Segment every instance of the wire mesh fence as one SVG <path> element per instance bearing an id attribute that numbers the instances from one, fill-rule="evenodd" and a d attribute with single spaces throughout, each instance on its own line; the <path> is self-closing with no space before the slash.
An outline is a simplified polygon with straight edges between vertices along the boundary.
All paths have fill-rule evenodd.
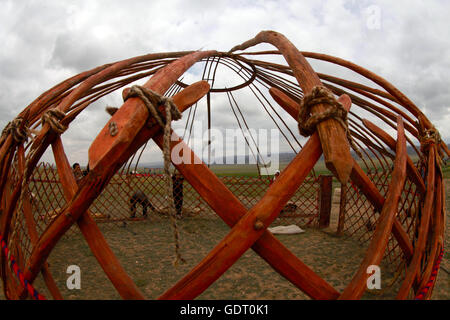
<path id="1" fill-rule="evenodd" d="M 89 213 L 97 223 L 102 224 L 102 228 L 113 228 L 127 222 L 138 222 L 144 219 L 160 219 L 168 216 L 170 196 L 164 175 L 154 170 L 147 170 L 142 172 L 116 173 L 89 209 Z M 17 259 L 18 267 L 24 268 L 34 246 L 30 235 L 34 231 L 39 236 L 62 211 L 67 204 L 56 167 L 47 163 L 41 163 L 36 167 L 28 184 L 26 196 L 21 198 L 11 223 L 12 231 L 9 241 L 12 252 Z M 331 193 L 331 183 L 328 191 L 323 191 L 323 177 L 310 174 L 286 204 L 271 226 L 296 224 L 301 227 L 321 227 L 321 221 L 328 219 L 331 212 L 331 196 L 329 212 L 321 210 L 323 194 Z M 362 246 L 368 246 L 377 225 L 379 213 L 356 185 L 350 182 L 345 186 L 341 185 L 341 189 L 346 189 L 341 198 L 339 217 L 343 226 L 341 232 L 344 236 L 359 240 Z M 263 196 L 273 181 L 269 176 L 218 176 L 221 181 L 247 209 L 252 208 Z M 175 185 L 172 193 L 177 211 L 183 218 L 218 219 L 216 214 L 190 184 L 182 177 Z M 417 233 L 417 223 L 420 212 L 421 195 L 417 192 L 415 184 L 407 179 L 400 199 L 397 218 L 413 244 Z M 402 271 L 404 258 L 396 239 L 391 235 L 383 261 L 390 266 L 392 272 Z M 386 171 L 368 174 L 384 198 L 386 196 L 391 172 Z M 74 225 L 64 236 L 69 237 L 79 230 Z"/>
<path id="2" fill-rule="evenodd" d="M 367 246 L 371 240 L 377 225 L 380 214 L 373 205 L 360 190 L 356 185 L 351 182 L 341 188 L 346 190 L 342 200 L 339 218 L 343 226 L 342 230 L 342 234 L 347 237 L 351 237 L 358 240 L 363 246 Z M 414 244 L 417 225 L 420 215 L 420 205 L 421 197 L 414 183 L 407 179 L 402 191 L 396 218 L 406 232 L 411 242 Z M 399 270 L 403 264 L 405 258 L 397 241 L 391 234 L 383 259 L 387 266 L 390 266 L 391 271 L 395 272 Z M 391 171 L 380 171 L 380 172 L 368 174 L 382 196 L 386 198 L 391 175 Z"/>
<path id="3" fill-rule="evenodd" d="M 115 175 L 93 203 L 89 210 L 92 217 L 99 223 L 108 223 L 113 224 L 128 221 L 138 221 L 148 217 L 154 218 L 167 216 L 169 212 L 169 202 L 170 198 L 164 174 L 153 171 L 147 171 L 143 172 L 123 174 L 119 173 Z M 67 204 L 63 192 L 56 167 L 47 163 L 40 163 L 35 169 L 28 186 L 28 191 L 34 219 L 39 235 L 52 222 Z M 304 227 L 313 227 L 318 225 L 319 213 L 320 179 L 310 174 L 305 180 L 281 211 L 279 217 L 272 225 L 294 224 Z M 221 181 L 247 209 L 253 207 L 262 197 L 273 181 L 269 176 L 219 176 Z M 185 179 L 181 179 L 178 187 L 173 189 L 172 195 L 182 217 L 216 219 L 218 217 L 205 201 Z"/>

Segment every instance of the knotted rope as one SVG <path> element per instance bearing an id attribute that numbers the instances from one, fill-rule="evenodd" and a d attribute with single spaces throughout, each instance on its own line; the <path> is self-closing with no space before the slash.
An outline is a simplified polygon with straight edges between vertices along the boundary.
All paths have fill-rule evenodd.
<path id="1" fill-rule="evenodd" d="M 60 121 L 64 118 L 66 114 L 62 111 L 56 108 L 53 108 L 48 110 L 44 112 L 41 118 L 42 124 L 46 123 L 49 124 L 52 130 L 57 133 L 60 134 L 64 133 L 67 129 L 67 126 L 63 125 Z"/>
<path id="2" fill-rule="evenodd" d="M 27 139 L 30 134 L 27 127 L 23 125 L 24 118 L 18 117 L 8 123 L 2 131 L 1 137 L 2 136 L 3 137 L 9 135 L 7 134 L 11 134 L 14 141 L 18 142 L 16 143 L 21 143 Z"/>
<path id="3" fill-rule="evenodd" d="M 314 133 L 318 124 L 331 118 L 335 119 L 344 128 L 348 140 L 352 148 L 361 159 L 362 155 L 359 149 L 356 145 L 350 133 L 348 123 L 347 111 L 340 102 L 336 100 L 332 92 L 325 87 L 320 85 L 313 88 L 310 94 L 305 95 L 302 100 L 300 106 L 300 111 L 298 117 L 298 126 L 300 134 L 307 137 Z M 323 104 L 327 106 L 326 110 L 319 113 L 311 114 L 312 107 L 319 104 Z"/>
<path id="4" fill-rule="evenodd" d="M 43 295 L 39 294 L 37 290 L 32 286 L 32 284 L 25 279 L 24 275 L 18 266 L 15 258 L 12 254 L 10 250 L 8 248 L 6 242 L 2 236 L 1 234 L 0 237 L 0 242 L 4 255 L 5 256 L 8 261 L 9 259 L 11 269 L 18 279 L 23 288 L 25 288 L 32 297 L 37 300 L 46 300 L 46 299 Z"/>
<path id="5" fill-rule="evenodd" d="M 436 157 L 438 168 L 442 174 L 442 167 L 444 163 L 443 158 L 444 160 L 444 155 L 441 148 L 441 144 L 442 140 L 439 131 L 434 127 L 427 129 L 423 129 L 420 125 L 419 130 L 419 134 L 418 138 L 420 143 L 420 149 L 423 154 L 428 154 L 430 148 L 434 143 L 436 146 Z M 423 164 L 426 164 L 426 159 L 422 156 L 420 160 Z"/>
<path id="6" fill-rule="evenodd" d="M 421 151 L 423 152 L 427 151 L 429 147 L 431 144 L 435 144 L 439 146 L 442 140 L 439 132 L 435 127 L 431 127 L 433 128 L 420 130 L 419 135 L 419 141 L 421 145 Z"/>
<path id="7" fill-rule="evenodd" d="M 59 122 L 65 117 L 65 113 L 58 109 L 54 108 L 45 111 L 41 117 L 42 126 L 46 123 L 50 126 L 51 130 L 52 130 L 58 134 L 63 134 L 68 127 Z M 31 160 L 36 152 L 37 148 L 30 148 L 30 152 L 27 154 L 25 162 L 25 167 L 22 179 L 21 193 L 20 197 L 21 203 L 23 203 L 24 197 L 28 190 L 28 174 L 31 169 L 29 164 Z"/>
<path id="8" fill-rule="evenodd" d="M 170 175 L 171 153 L 170 145 L 171 131 L 171 120 L 178 120 L 181 118 L 181 114 L 171 98 L 164 97 L 151 90 L 141 86 L 134 85 L 130 89 L 124 96 L 124 101 L 131 97 L 137 97 L 141 99 L 149 112 L 160 126 L 164 129 L 163 145 L 164 167 L 165 177 L 167 181 L 167 192 L 170 198 L 169 205 L 169 216 L 171 220 L 174 232 L 175 248 L 176 257 L 173 263 L 176 267 L 179 262 L 185 263 L 185 260 L 181 257 L 179 239 L 179 232 L 176 220 L 175 205 L 172 192 L 173 186 L 172 180 Z M 165 117 L 161 115 L 157 108 L 164 105 Z"/>

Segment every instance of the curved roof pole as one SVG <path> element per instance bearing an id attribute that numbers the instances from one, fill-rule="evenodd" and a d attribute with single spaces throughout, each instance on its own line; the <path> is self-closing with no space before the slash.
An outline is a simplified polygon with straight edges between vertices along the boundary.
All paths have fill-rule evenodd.
<path id="1" fill-rule="evenodd" d="M 348 180 L 353 167 L 353 159 L 350 153 L 350 147 L 346 135 L 345 130 L 335 119 L 329 119 L 317 124 L 317 130 L 320 138 L 326 165 L 329 170 L 333 172 L 342 183 L 346 183 Z M 294 75 L 305 95 L 311 92 L 314 87 L 322 84 L 318 76 L 304 57 L 296 47 L 282 34 L 272 31 L 262 31 L 254 38 L 232 48 L 230 52 L 238 50 L 244 50 L 260 43 L 269 43 L 275 46 L 282 54 L 293 71 Z M 320 104 L 312 107 L 312 114 L 319 113 L 326 111 L 326 104 Z"/>
<path id="2" fill-rule="evenodd" d="M 119 155 L 129 146 L 145 125 L 149 113 L 147 109 L 139 98 L 129 98 L 111 118 L 90 146 L 89 151 L 89 166 L 91 170 L 96 168 L 97 166 L 106 168 L 110 166 L 109 157 Z M 217 51 L 206 51 L 202 52 L 198 51 L 187 55 L 181 58 L 161 69 L 142 86 L 161 94 L 167 91 L 176 80 L 195 63 L 203 58 L 214 55 Z M 114 136 L 109 135 L 109 125 L 114 122 L 118 129 L 118 134 Z"/>
<path id="3" fill-rule="evenodd" d="M 160 130 L 160 126 L 145 126 L 148 113 L 141 100 L 136 98 L 129 98 L 111 118 L 107 125 L 112 121 L 117 121 L 119 132 L 115 137 L 114 141 L 109 140 L 112 136 L 105 136 L 105 127 L 94 141 L 89 151 L 89 163 L 91 170 L 72 199 L 61 213 L 44 232 L 33 248 L 24 273 L 25 278 L 32 282 L 50 253 L 60 238 L 81 216 L 89 207 L 96 197 L 103 189 L 114 174 L 127 160 L 135 152 L 149 139 Z M 155 74 L 144 86 L 162 95 L 177 79 L 181 75 L 197 61 L 215 53 L 215 51 L 207 51 L 203 52 L 194 52 L 176 60 Z M 180 92 L 182 103 L 178 103 L 174 96 L 174 101 L 182 111 L 194 103 L 209 90 L 209 86 L 206 82 L 207 89 L 205 93 L 203 82 L 194 84 Z M 97 152 L 92 152 L 92 146 L 99 146 Z"/>
<path id="4" fill-rule="evenodd" d="M 358 270 L 339 298 L 349 300 L 360 299 L 367 287 L 367 279 L 369 275 L 367 272 L 369 266 L 374 265 L 380 265 L 386 250 L 391 232 L 392 232 L 398 211 L 398 204 L 400 200 L 402 191 L 406 180 L 407 162 L 406 143 L 403 120 L 399 115 L 397 121 L 398 132 L 397 130 L 396 157 L 394 163 L 394 168 L 386 199 L 383 205 L 378 222 L 365 256 Z"/>

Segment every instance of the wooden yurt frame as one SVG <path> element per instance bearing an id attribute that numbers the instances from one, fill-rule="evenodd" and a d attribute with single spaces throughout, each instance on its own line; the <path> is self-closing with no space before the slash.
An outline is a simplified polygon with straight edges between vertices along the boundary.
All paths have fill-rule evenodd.
<path id="1" fill-rule="evenodd" d="M 42 94 L 22 111 L 4 130 L 0 142 L 0 189 L 1 199 L 0 234 L 2 238 L 1 273 L 5 294 L 8 299 L 25 298 L 34 291 L 29 288 L 40 272 L 52 296 L 56 299 L 62 298 L 49 269 L 47 259 L 62 236 L 74 225 L 78 225 L 91 250 L 115 288 L 124 299 L 144 299 L 143 295 L 115 256 L 90 213 L 90 206 L 121 167 L 151 138 L 163 149 L 163 130 L 150 115 L 141 97 L 131 97 L 114 113 L 89 148 L 89 173 L 77 184 L 62 144 L 61 135 L 73 120 L 94 101 L 137 80 L 150 77 L 143 86 L 162 96 L 175 84 L 184 88 L 172 96 L 172 100 L 182 113 L 203 97 L 215 92 L 228 92 L 249 86 L 254 80 L 264 83 L 273 99 L 291 116 L 297 120 L 302 100 L 317 87 L 324 86 L 337 97 L 336 103 L 347 110 L 350 135 L 364 152 L 371 149 L 378 160 L 391 159 L 386 189 L 382 193 L 372 177 L 355 159 L 345 128 L 337 119 L 330 117 L 318 122 L 316 128 L 300 151 L 254 206 L 248 209 L 203 162 L 174 164 L 176 168 L 203 199 L 231 229 L 206 257 L 177 283 L 163 294 L 159 299 L 194 299 L 205 290 L 251 248 L 280 274 L 313 299 L 360 299 L 366 289 L 369 265 L 380 265 L 392 235 L 406 265 L 406 271 L 397 295 L 398 299 L 415 297 L 427 286 L 442 253 L 445 213 L 443 179 L 440 160 L 450 153 L 432 124 L 418 107 L 393 85 L 374 73 L 343 59 L 313 52 L 301 52 L 280 33 L 264 30 L 254 38 L 226 52 L 210 51 L 196 51 L 149 54 L 101 66 L 69 78 Z M 350 185 L 369 202 L 377 216 L 365 256 L 353 278 L 341 293 L 306 265 L 267 230 L 288 201 L 306 178 L 322 155 L 328 168 L 343 186 Z M 42 156 L 50 145 L 53 153 L 66 204 L 42 232 L 38 234 L 29 196 L 25 190 Z M 178 79 L 194 64 L 207 59 L 235 61 L 249 75 L 242 84 L 232 88 L 214 88 L 205 80 L 188 85 Z M 376 84 L 377 88 L 314 71 L 306 58 L 341 66 Z M 418 211 L 408 223 L 399 214 L 399 207 L 407 180 L 414 189 Z M 349 110 L 352 103 L 377 117 L 380 122 L 396 132 L 396 139 L 374 123 Z M 31 243 L 29 253 L 25 255 L 16 229 L 20 222 Z M 311 115 L 324 114 L 331 107 L 327 99 L 312 106 Z M 261 43 L 267 43 L 277 47 L 275 51 L 248 52 L 244 50 Z M 287 65 L 258 60 L 271 55 L 284 58 Z M 419 160 L 415 164 L 407 153 L 407 144 L 414 148 Z M 10 270 L 12 252 L 14 259 L 16 274 Z M 186 145 L 183 150 L 189 150 L 191 159 L 197 157 Z M 430 290 L 421 296 L 430 298 Z M 407 211 L 409 204 L 400 206 Z M 292 76 L 298 83 L 288 80 Z"/>

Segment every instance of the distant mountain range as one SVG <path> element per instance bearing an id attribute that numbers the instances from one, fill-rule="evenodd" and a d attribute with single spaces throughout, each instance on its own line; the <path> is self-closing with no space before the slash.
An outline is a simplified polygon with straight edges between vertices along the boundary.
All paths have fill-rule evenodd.
<path id="1" fill-rule="evenodd" d="M 231 164 L 255 164 L 254 157 L 251 155 L 247 155 L 245 156 L 223 157 L 222 164 L 230 165 Z M 278 153 L 278 159 L 279 163 L 288 163 L 294 159 L 296 153 L 290 152 Z M 163 160 L 159 161 L 153 162 L 140 163 L 139 167 L 154 168 L 159 168 L 163 167 Z M 407 150 L 407 154 L 414 156 L 416 155 L 414 148 L 408 145 Z M 373 153 L 368 149 L 364 149 L 369 155 L 373 156 Z M 418 146 L 415 147 L 419 150 L 421 148 Z M 352 151 L 352 154 L 355 155 L 355 151 Z M 450 144 L 446 145 L 450 148 Z M 222 165 L 217 163 L 214 165 Z M 320 158 L 323 159 L 323 156 Z"/>

